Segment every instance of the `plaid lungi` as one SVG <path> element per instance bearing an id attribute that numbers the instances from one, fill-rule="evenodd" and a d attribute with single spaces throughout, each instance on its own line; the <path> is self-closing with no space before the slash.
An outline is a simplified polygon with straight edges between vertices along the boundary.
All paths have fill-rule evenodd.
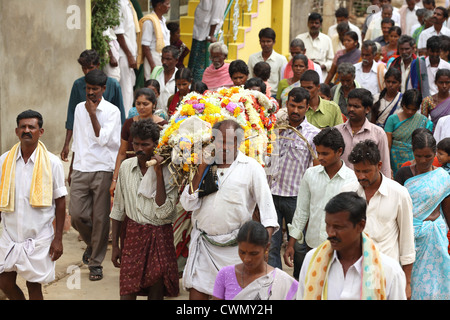
<path id="1" fill-rule="evenodd" d="M 120 274 L 120 295 L 126 295 L 131 294 L 144 295 L 148 295 L 148 288 L 154 285 L 158 280 L 163 279 L 164 291 L 164 296 L 174 297 L 179 294 L 179 281 L 176 255 L 174 245 L 173 230 L 172 225 L 168 224 L 160 226 L 148 225 L 141 225 L 130 219 L 127 219 L 126 234 L 122 251 Z"/>

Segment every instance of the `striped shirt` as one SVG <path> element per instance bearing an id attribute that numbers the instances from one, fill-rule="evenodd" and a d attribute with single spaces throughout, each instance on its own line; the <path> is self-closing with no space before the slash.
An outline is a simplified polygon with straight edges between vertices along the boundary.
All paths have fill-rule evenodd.
<path id="1" fill-rule="evenodd" d="M 288 197 L 297 197 L 301 180 L 307 168 L 311 167 L 313 158 L 307 146 L 306 142 L 302 139 L 292 130 L 284 130 L 279 133 L 274 151 L 270 161 L 270 166 L 271 174 L 270 181 L 271 191 L 273 195 Z M 316 153 L 313 141 L 314 136 L 321 131 L 309 123 L 305 117 L 303 122 L 296 128 L 305 138 Z"/>
<path id="2" fill-rule="evenodd" d="M 138 193 L 139 187 L 143 178 L 143 176 L 138 164 L 137 158 L 134 157 L 123 161 L 120 167 L 118 179 L 115 191 L 113 207 L 110 216 L 110 218 L 120 221 L 124 220 L 125 216 L 140 224 L 150 224 L 155 226 L 159 226 L 173 223 L 176 218 L 176 212 L 175 207 L 178 200 L 178 195 L 177 188 L 166 189 L 166 202 L 160 206 L 157 205 L 154 198 L 148 198 Z M 152 167 L 147 170 L 153 170 Z"/>

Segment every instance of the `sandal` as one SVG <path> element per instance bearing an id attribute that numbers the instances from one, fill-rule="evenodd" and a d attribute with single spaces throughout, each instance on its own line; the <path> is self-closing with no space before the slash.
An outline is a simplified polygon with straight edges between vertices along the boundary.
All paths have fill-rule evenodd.
<path id="1" fill-rule="evenodd" d="M 97 281 L 103 279 L 103 277 L 102 266 L 92 266 L 94 267 L 89 267 L 90 272 L 89 275 L 89 280 L 93 281 Z"/>
<path id="2" fill-rule="evenodd" d="M 88 246 L 84 252 L 82 258 L 83 263 L 87 265 L 89 262 L 90 256 L 91 258 L 92 251 L 92 247 L 90 247 Z"/>

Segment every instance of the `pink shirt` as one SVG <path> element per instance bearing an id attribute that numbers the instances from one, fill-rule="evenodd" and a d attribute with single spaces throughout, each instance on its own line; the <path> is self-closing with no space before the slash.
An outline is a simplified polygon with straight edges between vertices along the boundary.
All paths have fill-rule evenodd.
<path id="1" fill-rule="evenodd" d="M 343 137 L 345 144 L 345 149 L 343 154 L 341 158 L 349 168 L 353 169 L 353 164 L 348 161 L 348 157 L 352 150 L 354 146 L 358 143 L 367 139 L 373 140 L 378 146 L 380 152 L 382 164 L 381 172 L 387 177 L 391 177 L 390 156 L 387 138 L 385 131 L 380 127 L 372 123 L 367 119 L 366 119 L 361 129 L 353 135 L 351 126 L 348 119 L 345 123 L 335 126 L 341 133 Z"/>

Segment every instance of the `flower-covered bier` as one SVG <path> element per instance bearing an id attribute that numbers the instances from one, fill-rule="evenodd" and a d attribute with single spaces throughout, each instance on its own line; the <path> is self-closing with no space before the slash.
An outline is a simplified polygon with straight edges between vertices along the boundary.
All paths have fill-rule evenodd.
<path id="1" fill-rule="evenodd" d="M 201 160 L 200 156 L 204 147 L 210 144 L 212 135 L 212 128 L 215 123 L 227 119 L 233 119 L 241 125 L 245 133 L 245 139 L 240 148 L 243 153 L 257 160 L 263 166 L 265 153 L 271 153 L 272 147 L 272 130 L 276 121 L 275 115 L 278 110 L 278 105 L 275 100 L 257 91 L 244 89 L 240 87 L 231 88 L 220 88 L 215 91 L 206 91 L 203 95 L 193 92 L 185 96 L 176 111 L 162 131 L 158 147 L 156 152 L 166 157 L 171 157 L 172 164 L 178 167 L 179 172 L 192 172 Z"/>

